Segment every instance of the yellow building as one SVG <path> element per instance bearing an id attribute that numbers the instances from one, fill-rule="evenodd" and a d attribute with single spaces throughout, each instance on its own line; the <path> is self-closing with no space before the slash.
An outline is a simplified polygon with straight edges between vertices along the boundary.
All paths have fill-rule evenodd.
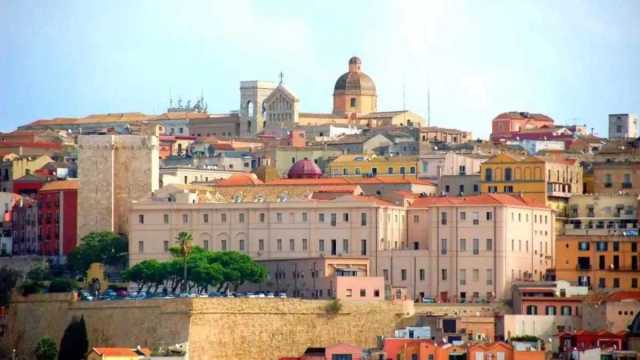
<path id="1" fill-rule="evenodd" d="M 52 158 L 47 155 L 35 156 L 22 156 L 11 153 L 4 156 L 0 165 L 0 191 L 7 192 L 11 192 L 13 187 L 13 181 L 22 177 L 33 173 L 48 163 L 53 162 Z"/>
<path id="2" fill-rule="evenodd" d="M 407 175 L 416 176 L 418 157 L 414 156 L 384 156 L 348 155 L 341 155 L 329 163 L 328 168 L 327 175 L 332 177 L 339 176 L 390 176 Z"/>
<path id="3" fill-rule="evenodd" d="M 544 203 L 556 211 L 560 217 L 565 216 L 566 210 L 566 204 L 571 194 L 583 194 L 583 180 L 582 169 L 579 163 L 573 159 L 547 159 L 536 156 L 524 156 L 502 153 L 491 158 L 481 164 L 481 193 L 519 193 Z"/>

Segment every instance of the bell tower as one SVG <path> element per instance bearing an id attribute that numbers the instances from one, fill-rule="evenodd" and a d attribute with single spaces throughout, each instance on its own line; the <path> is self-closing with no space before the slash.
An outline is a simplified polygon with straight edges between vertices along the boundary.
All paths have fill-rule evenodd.
<path id="1" fill-rule="evenodd" d="M 263 102 L 277 86 L 276 84 L 264 81 L 241 81 L 240 86 L 240 91 L 241 95 L 239 112 L 240 126 L 240 137 L 249 137 L 254 136 L 263 130 L 265 121 L 264 114 Z"/>

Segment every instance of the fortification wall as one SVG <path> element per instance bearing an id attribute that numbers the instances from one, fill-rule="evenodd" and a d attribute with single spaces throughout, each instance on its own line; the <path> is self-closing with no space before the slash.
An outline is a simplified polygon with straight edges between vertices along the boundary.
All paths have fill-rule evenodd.
<path id="1" fill-rule="evenodd" d="M 308 346 L 325 346 L 343 342 L 370 347 L 376 345 L 376 335 L 392 335 L 396 324 L 405 316 L 412 314 L 411 307 L 383 302 L 344 302 L 340 314 L 332 315 L 326 313 L 325 308 L 328 301 L 289 299 L 211 299 L 207 298 L 163 300 L 79 302 L 70 294 L 53 294 L 49 295 L 33 295 L 26 298 L 16 296 L 9 310 L 8 319 L 9 325 L 7 334 L 1 339 L 8 347 L 17 349 L 17 354 L 29 358 L 39 339 L 43 336 L 50 336 L 59 344 L 65 329 L 74 316 L 85 318 L 90 346 L 145 346 L 153 348 L 189 342 L 189 360 L 232 359 L 276 359 L 280 356 L 300 355 Z"/>

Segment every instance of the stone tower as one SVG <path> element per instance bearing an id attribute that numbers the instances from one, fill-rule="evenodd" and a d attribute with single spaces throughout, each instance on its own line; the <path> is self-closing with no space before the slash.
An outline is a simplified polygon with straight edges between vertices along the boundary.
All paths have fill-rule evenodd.
<path id="1" fill-rule="evenodd" d="M 128 234 L 129 207 L 131 202 L 148 196 L 159 187 L 159 141 L 157 136 L 133 135 L 80 135 L 78 139 L 78 175 L 80 183 L 78 193 L 78 239 L 91 232 L 98 231 L 112 231 L 123 234 Z"/>
<path id="2" fill-rule="evenodd" d="M 240 86 L 241 97 L 240 102 L 239 116 L 240 120 L 240 137 L 247 137 L 253 136 L 262 131 L 264 127 L 264 115 L 263 102 L 278 85 L 270 82 L 260 81 L 241 81 Z"/>

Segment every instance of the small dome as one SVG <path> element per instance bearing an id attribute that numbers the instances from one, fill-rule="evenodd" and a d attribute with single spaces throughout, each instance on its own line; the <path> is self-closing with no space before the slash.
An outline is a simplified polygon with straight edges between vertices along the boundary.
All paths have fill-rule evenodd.
<path id="1" fill-rule="evenodd" d="M 343 93 L 350 95 L 376 95 L 376 88 L 372 79 L 366 74 L 361 71 L 361 59 L 355 56 L 349 59 L 348 71 L 339 77 L 336 82 L 334 88 L 334 94 Z"/>
<path id="2" fill-rule="evenodd" d="M 361 64 L 361 61 L 359 57 L 355 56 L 354 56 L 349 59 L 349 64 Z"/>
<path id="3" fill-rule="evenodd" d="M 318 178 L 322 176 L 322 170 L 311 160 L 306 158 L 298 161 L 292 165 L 288 172 L 288 178 Z"/>

